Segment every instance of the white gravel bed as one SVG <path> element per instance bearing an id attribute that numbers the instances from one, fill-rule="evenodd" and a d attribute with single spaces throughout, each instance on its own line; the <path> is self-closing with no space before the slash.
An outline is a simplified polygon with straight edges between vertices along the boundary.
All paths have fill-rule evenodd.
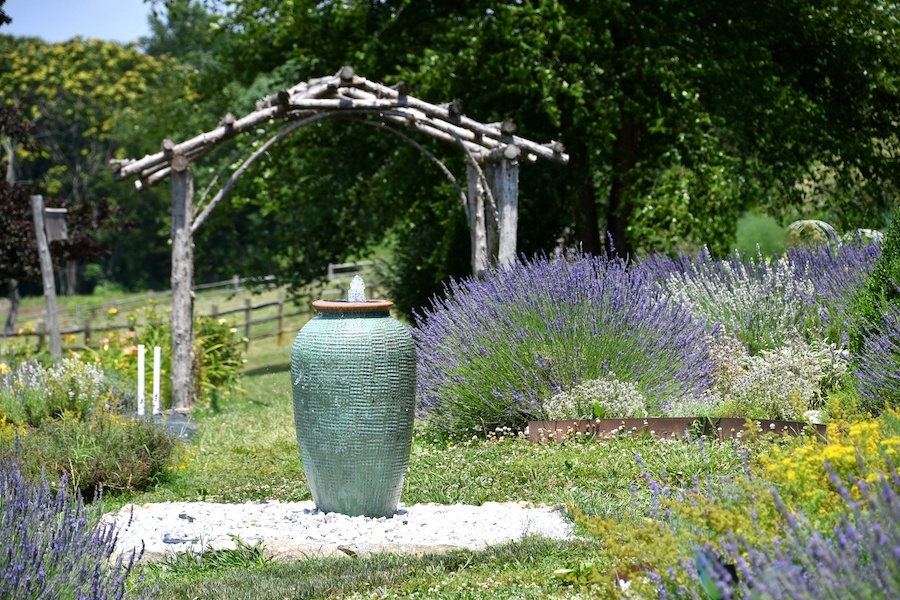
<path id="1" fill-rule="evenodd" d="M 260 540 L 264 542 L 267 554 L 275 560 L 290 561 L 312 556 L 342 555 L 347 556 L 363 555 L 382 551 L 417 554 L 458 549 L 481 549 L 535 534 L 558 539 L 566 539 L 572 537 L 572 526 L 559 511 L 549 507 L 531 505 L 523 502 L 487 503 L 480 506 L 426 504 L 404 505 L 390 518 L 353 517 L 318 511 L 312 501 L 300 502 L 259 501 L 240 504 L 196 502 L 173 502 L 125 506 L 118 512 L 104 515 L 103 522 L 116 524 L 119 534 L 116 553 L 128 553 L 144 545 L 143 560 L 160 560 L 171 554 L 190 550 L 199 552 L 206 548 L 235 548 L 234 536 L 251 545 Z"/>

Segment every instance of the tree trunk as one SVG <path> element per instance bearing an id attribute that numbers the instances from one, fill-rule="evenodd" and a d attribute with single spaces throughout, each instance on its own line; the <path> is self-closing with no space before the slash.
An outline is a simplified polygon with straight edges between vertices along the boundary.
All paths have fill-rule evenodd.
<path id="1" fill-rule="evenodd" d="M 15 325 L 17 320 L 19 307 L 21 298 L 19 291 L 18 281 L 15 279 L 10 279 L 8 283 L 8 298 L 10 301 L 10 307 L 4 329 L 6 333 L 11 333 L 15 332 Z"/>
<path id="2" fill-rule="evenodd" d="M 77 286 L 77 261 L 73 260 L 68 260 L 62 267 L 60 271 L 60 295 L 65 296 L 75 295 Z"/>
<path id="3" fill-rule="evenodd" d="M 633 251 L 627 236 L 627 228 L 629 224 L 633 207 L 625 196 L 626 192 L 635 182 L 634 172 L 640 147 L 642 122 L 630 115 L 625 114 L 622 119 L 613 148 L 613 173 L 606 216 L 608 234 L 607 251 L 611 256 L 628 257 Z"/>
<path id="4" fill-rule="evenodd" d="M 574 212 L 575 229 L 574 233 L 584 252 L 593 255 L 598 255 L 604 250 L 601 240 L 596 201 L 596 192 L 592 180 L 588 148 L 583 139 L 577 139 L 570 153 L 570 159 L 568 164 L 569 180 L 573 183 L 575 199 Z"/>

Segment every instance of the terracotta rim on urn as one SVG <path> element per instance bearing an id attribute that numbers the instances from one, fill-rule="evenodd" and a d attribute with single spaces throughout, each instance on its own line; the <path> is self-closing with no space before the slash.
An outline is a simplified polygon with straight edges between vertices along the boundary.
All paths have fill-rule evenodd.
<path id="1" fill-rule="evenodd" d="M 385 300 L 373 300 L 362 302 L 352 302 L 344 300 L 318 300 L 313 302 L 312 306 L 320 313 L 357 313 L 378 312 L 389 313 L 390 308 L 395 305 L 393 302 Z"/>

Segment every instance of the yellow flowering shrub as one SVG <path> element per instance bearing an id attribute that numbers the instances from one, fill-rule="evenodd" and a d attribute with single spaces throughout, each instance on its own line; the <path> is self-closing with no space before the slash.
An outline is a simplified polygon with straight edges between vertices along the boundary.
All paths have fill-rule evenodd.
<path id="1" fill-rule="evenodd" d="M 620 519 L 586 516 L 575 507 L 568 506 L 578 524 L 599 541 L 595 561 L 568 565 L 555 574 L 571 584 L 589 585 L 604 597 L 615 597 L 618 579 L 623 572 L 630 581 L 629 588 L 638 597 L 655 597 L 659 582 L 651 579 L 649 572 L 660 574 L 668 589 L 696 588 L 683 567 L 684 558 L 692 556 L 692 547 L 709 544 L 723 555 L 727 553 L 721 545 L 729 538 L 740 538 L 751 547 L 767 547 L 774 537 L 784 535 L 787 530 L 785 516 L 778 507 L 772 489 L 777 492 L 787 510 L 804 514 L 814 528 L 829 532 L 847 510 L 847 505 L 832 484 L 825 463 L 847 484 L 854 498 L 861 499 L 860 489 L 851 482 L 862 479 L 872 482 L 889 470 L 888 461 L 900 462 L 900 410 L 888 409 L 877 419 L 842 420 L 828 426 L 826 437 L 813 433 L 794 437 L 771 434 L 750 434 L 743 440 L 747 451 L 747 473 L 726 478 L 711 479 L 712 490 L 702 481 L 688 489 L 669 489 L 647 481 L 658 507 L 641 519 Z"/>
<path id="2" fill-rule="evenodd" d="M 576 523 L 601 542 L 597 547 L 595 560 L 569 564 L 553 573 L 557 578 L 577 586 L 590 586 L 601 597 L 615 597 L 620 588 L 619 581 L 629 581 L 629 591 L 637 597 L 655 597 L 656 585 L 641 573 L 650 570 L 663 571 L 678 564 L 679 557 L 690 551 L 689 542 L 684 536 L 680 536 L 664 521 L 647 518 L 632 520 L 586 515 L 570 503 L 567 508 L 573 515 Z"/>
<path id="3" fill-rule="evenodd" d="M 27 435 L 27 428 L 18 425 L 8 420 L 6 415 L 0 415 L 0 443 L 9 443 L 14 441 L 18 435 L 19 437 Z"/>
<path id="4" fill-rule="evenodd" d="M 845 503 L 831 483 L 825 463 L 846 483 L 861 479 L 871 482 L 888 469 L 885 456 L 896 458 L 900 444 L 900 435 L 889 430 L 884 419 L 870 419 L 851 422 L 829 423 L 826 440 L 817 435 L 783 439 L 781 443 L 773 444 L 758 456 L 755 467 L 761 477 L 775 486 L 787 506 L 799 506 L 816 527 L 831 526 L 845 509 Z M 861 496 L 857 485 L 850 485 L 850 492 L 856 500 Z"/>

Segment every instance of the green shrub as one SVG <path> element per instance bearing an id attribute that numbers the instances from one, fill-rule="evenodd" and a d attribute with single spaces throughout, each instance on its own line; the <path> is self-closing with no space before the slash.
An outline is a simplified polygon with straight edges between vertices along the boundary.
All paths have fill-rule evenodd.
<path id="1" fill-rule="evenodd" d="M 136 388 L 138 343 L 145 346 L 146 366 L 145 376 L 148 380 L 152 372 L 153 348 L 157 346 L 161 348 L 160 376 L 160 394 L 164 407 L 168 406 L 171 396 L 171 360 L 172 356 L 171 327 L 169 314 L 154 303 L 128 314 L 128 320 L 133 323 L 144 323 L 131 331 L 119 331 L 102 338 L 88 356 L 106 370 L 116 374 L 115 380 L 130 389 Z M 244 340 L 236 335 L 236 329 L 225 320 L 199 316 L 194 324 L 194 382 L 197 399 L 215 402 L 222 396 L 239 388 L 240 375 L 243 365 Z"/>
<path id="2" fill-rule="evenodd" d="M 646 399 L 635 384 L 628 382 L 623 382 L 611 377 L 588 380 L 580 383 L 571 389 L 553 396 L 544 403 L 543 408 L 546 418 L 552 420 L 606 418 L 630 418 L 647 416 Z"/>
<path id="3" fill-rule="evenodd" d="M 69 357 L 47 368 L 35 361 L 23 363 L 12 369 L 6 368 L 6 374 L 0 381 L 0 416 L 15 424 L 35 427 L 46 420 L 68 414 L 76 418 L 80 418 L 95 407 L 116 405 L 117 400 L 105 381 L 104 373 L 98 366 Z"/>
<path id="4" fill-rule="evenodd" d="M 900 303 L 900 252 L 900 221 L 895 213 L 884 240 L 880 257 L 868 279 L 865 288 L 857 297 L 854 306 L 857 323 L 857 328 L 851 339 L 851 350 L 856 351 L 861 347 L 865 329 L 879 327 L 886 303 Z"/>
<path id="5" fill-rule="evenodd" d="M 751 213 L 747 213 L 737 221 L 736 240 L 736 248 L 739 253 L 754 256 L 760 254 L 767 257 L 779 255 L 784 252 L 787 237 L 785 231 L 773 217 Z"/>
<path id="6" fill-rule="evenodd" d="M 240 388 L 240 377 L 244 362 L 243 357 L 245 345 L 244 340 L 237 336 L 237 329 L 225 319 L 215 319 L 207 317 L 201 317 L 196 320 L 195 327 L 194 364 L 195 393 L 200 400 L 208 400 L 215 407 L 221 398 Z"/>
<path id="7" fill-rule="evenodd" d="M 163 427 L 148 419 L 135 419 L 98 410 L 83 421 L 68 416 L 43 422 L 40 426 L 29 430 L 19 438 L 21 468 L 32 481 L 38 481 L 43 473 L 51 485 L 58 486 L 64 473 L 70 490 L 79 492 L 87 499 L 93 498 L 100 485 L 109 493 L 145 491 L 164 476 L 178 444 L 177 439 Z"/>

